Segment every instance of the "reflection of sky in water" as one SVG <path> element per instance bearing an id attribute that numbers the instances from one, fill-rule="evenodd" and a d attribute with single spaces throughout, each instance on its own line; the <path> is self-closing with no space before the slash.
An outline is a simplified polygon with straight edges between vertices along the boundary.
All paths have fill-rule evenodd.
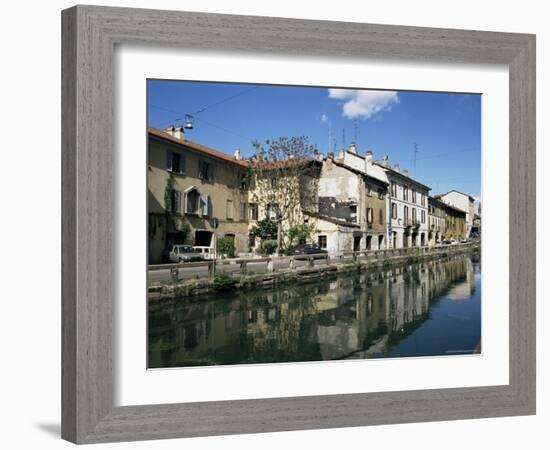
<path id="1" fill-rule="evenodd" d="M 472 353 L 480 341 L 481 281 L 479 265 L 465 255 L 444 261 L 424 263 L 396 269 L 391 274 L 369 273 L 341 275 L 334 279 L 299 285 L 288 285 L 268 290 L 221 293 L 210 297 L 168 302 L 151 302 L 149 316 L 149 367 L 170 367 L 211 364 L 233 364 L 271 362 L 310 361 L 358 358 L 427 356 Z"/>

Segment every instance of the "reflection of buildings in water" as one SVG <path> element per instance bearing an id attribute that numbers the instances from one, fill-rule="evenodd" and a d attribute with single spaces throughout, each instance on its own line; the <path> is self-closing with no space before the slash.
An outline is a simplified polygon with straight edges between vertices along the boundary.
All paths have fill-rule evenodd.
<path id="1" fill-rule="evenodd" d="M 429 307 L 445 293 L 452 298 L 468 298 L 476 287 L 473 266 L 468 258 L 461 257 L 437 262 L 429 262 L 392 269 L 385 273 L 366 273 L 305 285 L 281 288 L 271 291 L 234 294 L 230 298 L 182 306 L 177 304 L 172 308 L 150 317 L 151 367 L 183 365 L 187 362 L 209 364 L 273 361 L 327 360 L 348 357 L 368 357 L 380 355 L 416 329 L 429 318 Z"/>

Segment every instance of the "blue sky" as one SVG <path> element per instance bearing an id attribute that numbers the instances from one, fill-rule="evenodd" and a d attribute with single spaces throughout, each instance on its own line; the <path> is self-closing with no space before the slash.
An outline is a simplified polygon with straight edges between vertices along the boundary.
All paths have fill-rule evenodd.
<path id="1" fill-rule="evenodd" d="M 331 131 L 330 151 L 338 150 L 355 140 L 355 127 L 357 131 L 357 148 L 362 155 L 370 148 L 377 160 L 387 153 L 391 164 L 399 164 L 401 169 L 408 169 L 410 175 L 432 188 L 431 195 L 455 189 L 479 198 L 481 187 L 481 96 L 477 94 L 460 94 L 394 91 L 356 90 L 243 84 L 148 80 L 148 125 L 161 129 L 171 124 L 181 123 L 187 113 L 194 116 L 194 129 L 187 132 L 186 138 L 230 154 L 238 147 L 246 158 L 253 153 L 252 141 L 271 139 L 280 136 L 305 136 L 325 154 L 329 146 L 329 127 Z M 416 176 L 414 166 L 414 147 L 417 143 Z"/>

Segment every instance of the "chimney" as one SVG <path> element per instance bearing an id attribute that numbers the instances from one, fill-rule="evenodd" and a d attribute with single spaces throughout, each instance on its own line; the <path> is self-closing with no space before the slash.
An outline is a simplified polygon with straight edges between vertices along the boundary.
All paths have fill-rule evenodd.
<path id="1" fill-rule="evenodd" d="M 382 165 L 386 168 L 390 167 L 389 166 L 389 159 L 388 155 L 384 155 L 382 159 Z"/>
<path id="2" fill-rule="evenodd" d="M 356 145 L 353 141 L 349 146 L 348 151 L 352 153 L 357 154 L 357 150 Z"/>
<path id="3" fill-rule="evenodd" d="M 368 163 L 372 163 L 373 159 L 373 154 L 372 150 L 367 150 L 366 154 L 365 155 L 365 159 Z"/>
<path id="4" fill-rule="evenodd" d="M 185 140 L 185 136 L 184 127 L 181 125 L 176 126 L 172 125 L 167 128 L 163 131 L 169 134 L 173 137 L 181 140 Z"/>
<path id="5" fill-rule="evenodd" d="M 397 164 L 396 163 L 393 167 L 393 169 L 394 171 L 399 173 L 400 171 L 399 165 Z"/>
<path id="6" fill-rule="evenodd" d="M 236 149 L 234 153 L 234 157 L 236 161 L 237 159 L 238 161 L 242 160 L 242 157 L 240 149 Z"/>
<path id="7" fill-rule="evenodd" d="M 404 176 L 408 177 L 409 173 L 408 175 L 408 170 L 404 169 L 403 170 L 402 172 Z"/>

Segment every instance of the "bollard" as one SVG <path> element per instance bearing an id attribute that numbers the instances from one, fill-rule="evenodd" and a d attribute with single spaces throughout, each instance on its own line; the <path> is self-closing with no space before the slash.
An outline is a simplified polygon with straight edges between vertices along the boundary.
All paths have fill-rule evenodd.
<path id="1" fill-rule="evenodd" d="M 179 270 L 177 267 L 173 267 L 170 269 L 170 273 L 172 280 L 172 281 L 177 282 L 178 280 Z"/>
<path id="2" fill-rule="evenodd" d="M 246 275 L 247 273 L 247 261 L 245 260 L 241 260 L 240 263 L 240 267 L 241 275 Z"/>
<path id="3" fill-rule="evenodd" d="M 215 260 L 212 260 L 208 265 L 208 273 L 210 278 L 213 278 L 215 275 Z"/>
<path id="4" fill-rule="evenodd" d="M 309 267 L 314 267 L 314 257 L 312 256 L 311 255 L 308 259 L 308 263 Z"/>
<path id="5" fill-rule="evenodd" d="M 270 258 L 267 265 L 267 271 L 269 272 L 273 272 L 274 270 L 274 265 L 273 258 Z"/>

